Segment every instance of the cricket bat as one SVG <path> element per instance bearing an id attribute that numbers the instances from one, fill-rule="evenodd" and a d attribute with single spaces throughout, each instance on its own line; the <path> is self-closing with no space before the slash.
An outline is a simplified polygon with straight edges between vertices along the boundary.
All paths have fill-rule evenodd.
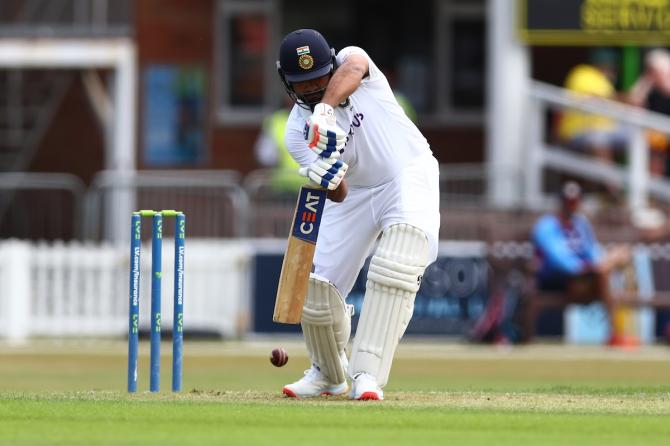
<path id="1" fill-rule="evenodd" d="M 300 190 L 291 227 L 286 251 L 284 257 L 277 292 L 273 317 L 273 321 L 278 323 L 293 324 L 300 323 L 304 301 L 306 297 L 310 272 L 312 265 L 321 218 L 326 200 L 327 190 L 316 186 L 303 185 Z"/>

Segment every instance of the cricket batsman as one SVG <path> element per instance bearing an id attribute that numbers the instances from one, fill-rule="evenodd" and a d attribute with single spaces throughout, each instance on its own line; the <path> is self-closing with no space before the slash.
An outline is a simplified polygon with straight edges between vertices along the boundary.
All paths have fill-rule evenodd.
<path id="1" fill-rule="evenodd" d="M 288 34 L 281 43 L 277 65 L 279 75 L 287 93 L 295 103 L 289 115 L 285 137 L 288 150 L 301 167 L 299 173 L 314 183 L 328 189 L 328 201 L 324 210 L 301 321 L 307 348 L 312 364 L 301 379 L 282 388 L 288 397 L 305 398 L 346 393 L 349 389 L 347 377 L 351 379 L 350 398 L 357 400 L 383 400 L 383 387 L 387 384 L 396 348 L 412 316 L 415 298 L 425 267 L 436 259 L 439 227 L 439 169 L 428 143 L 397 102 L 386 78 L 363 49 L 351 45 L 336 53 L 318 31 L 301 28 Z M 349 359 L 344 349 L 350 338 L 352 307 L 345 301 L 365 260 L 373 251 L 359 323 Z"/>

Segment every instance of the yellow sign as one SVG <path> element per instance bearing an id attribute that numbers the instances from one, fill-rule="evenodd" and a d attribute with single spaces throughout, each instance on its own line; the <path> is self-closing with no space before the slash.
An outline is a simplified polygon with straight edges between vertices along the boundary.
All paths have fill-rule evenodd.
<path id="1" fill-rule="evenodd" d="M 670 0 L 517 0 L 518 30 L 521 40 L 530 45 L 625 45 L 631 44 L 655 46 L 665 46 L 670 44 Z"/>

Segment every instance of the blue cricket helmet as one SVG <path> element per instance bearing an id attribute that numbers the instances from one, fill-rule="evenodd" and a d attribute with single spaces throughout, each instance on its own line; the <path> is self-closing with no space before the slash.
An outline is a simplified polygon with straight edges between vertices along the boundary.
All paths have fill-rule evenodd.
<path id="1" fill-rule="evenodd" d="M 311 29 L 300 29 L 290 33 L 283 39 L 279 51 L 279 59 L 277 63 L 278 72 L 288 95 L 300 105 L 304 104 L 311 107 L 319 102 L 310 101 L 296 94 L 291 83 L 312 80 L 332 73 L 336 67 L 335 50 L 329 46 L 326 40 L 318 31 Z"/>

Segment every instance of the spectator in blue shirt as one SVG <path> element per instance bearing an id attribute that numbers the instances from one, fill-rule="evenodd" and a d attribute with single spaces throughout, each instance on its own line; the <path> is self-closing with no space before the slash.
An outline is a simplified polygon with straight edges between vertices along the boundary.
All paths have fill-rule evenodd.
<path id="1" fill-rule="evenodd" d="M 560 209 L 558 214 L 549 214 L 542 216 L 533 228 L 532 238 L 540 263 L 537 275 L 539 287 L 544 290 L 567 291 L 568 281 L 572 278 L 582 275 L 597 272 L 603 256 L 600 247 L 587 218 L 578 212 L 581 199 L 581 188 L 576 182 L 568 182 L 563 186 L 560 198 Z"/>
<path id="2" fill-rule="evenodd" d="M 539 290 L 564 292 L 571 302 L 584 303 L 600 300 L 605 304 L 611 324 L 612 321 L 612 302 L 608 278 L 611 270 L 628 262 L 630 257 L 627 249 L 623 248 L 612 249 L 606 253 L 602 250 L 586 217 L 578 212 L 581 201 L 581 189 L 577 182 L 566 182 L 561 191 L 559 213 L 542 216 L 533 228 L 532 239 L 539 262 L 537 273 L 537 282 Z"/>

